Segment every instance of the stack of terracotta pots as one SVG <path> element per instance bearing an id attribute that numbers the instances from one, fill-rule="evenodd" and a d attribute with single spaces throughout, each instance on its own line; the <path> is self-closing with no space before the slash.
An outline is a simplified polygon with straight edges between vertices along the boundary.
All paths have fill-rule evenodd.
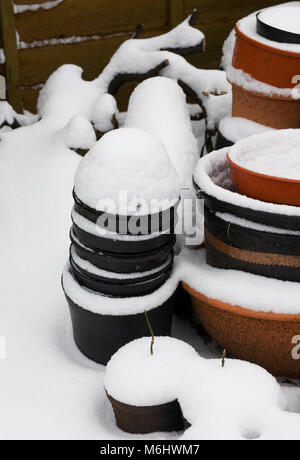
<path id="1" fill-rule="evenodd" d="M 290 16 L 299 15 L 300 5 L 298 1 L 296 6 L 285 4 L 263 10 L 257 14 L 253 14 L 239 21 L 236 25 L 236 40 L 232 64 L 227 71 L 227 77 L 232 86 L 232 117 L 244 118 L 266 127 L 277 129 L 300 128 L 300 92 L 297 86 L 300 82 L 300 33 L 293 33 L 289 32 L 291 24 L 287 22 L 285 30 L 280 30 L 275 21 L 275 26 L 271 26 L 272 11 L 277 10 L 276 19 L 282 12 L 283 17 L 290 7 Z M 221 130 L 218 141 L 219 148 L 231 145 L 235 142 L 228 138 L 226 133 Z M 258 127 L 253 127 L 253 134 L 258 134 Z"/>
<path id="2" fill-rule="evenodd" d="M 118 349 L 130 341 L 150 334 L 145 317 L 144 310 L 148 311 L 152 326 L 158 335 L 170 335 L 176 281 L 172 282 L 173 250 L 176 239 L 174 232 L 177 215 L 178 197 L 172 206 L 156 213 L 144 215 L 130 215 L 112 214 L 93 208 L 77 196 L 76 184 L 73 192 L 74 206 L 72 213 L 72 227 L 70 233 L 71 242 L 69 264 L 63 277 L 63 286 L 70 308 L 75 340 L 80 350 L 87 356 L 98 363 L 105 364 Z M 97 144 L 95 149 L 111 135 L 113 142 L 128 131 L 124 129 L 107 134 Z M 130 233 L 134 229 L 148 229 L 142 232 Z M 89 162 L 89 155 L 82 161 Z M 109 227 L 114 222 L 114 231 Z M 143 146 L 139 146 L 142 152 Z M 80 290 L 80 296 L 76 291 Z"/>

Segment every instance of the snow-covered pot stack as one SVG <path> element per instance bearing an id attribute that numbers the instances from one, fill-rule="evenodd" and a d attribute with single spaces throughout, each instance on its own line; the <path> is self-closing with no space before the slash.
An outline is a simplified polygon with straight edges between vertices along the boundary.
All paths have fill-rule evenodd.
<path id="1" fill-rule="evenodd" d="M 289 200 L 299 198 L 289 194 L 289 186 L 300 187 L 300 180 L 293 179 L 299 170 L 299 154 L 300 130 L 286 130 L 257 136 L 238 142 L 229 152 L 230 164 L 228 160 L 228 149 L 217 151 L 199 161 L 194 174 L 196 188 L 204 199 L 205 209 L 206 264 L 201 260 L 201 268 L 196 268 L 199 277 L 206 277 L 207 286 L 203 287 L 196 283 L 191 282 L 185 277 L 189 284 L 185 286 L 192 296 L 195 308 L 205 328 L 218 342 L 235 356 L 261 365 L 276 375 L 300 378 L 300 363 L 292 357 L 292 351 L 294 346 L 292 340 L 299 335 L 300 317 L 300 302 L 297 296 L 293 297 L 293 291 L 300 295 L 300 247 L 299 243 L 300 231 L 300 204 L 293 206 Z M 259 187 L 255 181 L 252 184 L 252 198 L 245 195 L 240 183 L 231 172 L 233 162 L 239 163 L 236 167 L 249 173 L 245 182 L 249 190 L 252 179 L 262 180 L 264 185 Z M 285 201 L 274 204 L 280 184 L 284 184 Z M 208 275 L 214 273 L 213 282 L 209 289 Z M 283 177 L 274 177 L 279 171 Z M 241 271 L 241 280 L 236 270 Z M 270 199 L 266 200 L 266 189 Z M 223 283 L 226 278 L 229 287 Z M 223 269 L 227 269 L 226 275 Z M 293 178 L 289 179 L 291 173 Z"/>
<path id="2" fill-rule="evenodd" d="M 294 128 L 300 128 L 300 93 L 296 86 L 299 82 L 300 56 L 300 2 L 294 2 L 265 9 L 257 14 L 253 14 L 239 21 L 236 26 L 236 41 L 232 65 L 227 70 L 227 78 L 232 85 L 233 95 L 233 103 L 232 116 L 245 118 L 266 126 L 277 129 Z"/>
<path id="3" fill-rule="evenodd" d="M 114 352 L 129 341 L 149 333 L 144 313 L 147 309 L 156 333 L 163 335 L 170 335 L 173 304 L 173 296 L 177 282 L 172 274 L 173 260 L 173 249 L 176 239 L 174 234 L 180 190 L 179 180 L 166 152 L 157 139 L 144 131 L 132 128 L 124 128 L 107 133 L 83 159 L 76 174 L 74 192 L 74 206 L 72 214 L 71 242 L 69 264 L 63 276 L 63 287 L 70 306 L 75 340 L 81 351 L 93 360 L 105 364 Z"/>

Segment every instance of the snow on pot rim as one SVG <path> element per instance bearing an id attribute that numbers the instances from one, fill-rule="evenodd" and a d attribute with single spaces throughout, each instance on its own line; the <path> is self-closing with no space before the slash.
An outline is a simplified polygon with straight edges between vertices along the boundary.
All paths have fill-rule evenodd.
<path id="1" fill-rule="evenodd" d="M 227 116 L 220 121 L 219 125 L 218 130 L 225 139 L 233 144 L 243 139 L 254 135 L 261 134 L 265 132 L 274 131 L 274 129 L 266 126 L 247 119 L 240 117 L 235 117 Z"/>
<path id="2" fill-rule="evenodd" d="M 130 235 L 132 234 L 121 234 L 117 232 L 114 232 L 102 227 L 91 221 L 87 219 L 80 214 L 73 207 L 71 215 L 72 220 L 75 225 L 86 232 L 99 237 L 115 240 L 133 243 L 139 241 L 145 241 L 157 238 L 160 236 L 170 234 L 170 228 L 166 229 L 160 232 L 156 232 L 148 234 Z"/>
<path id="3" fill-rule="evenodd" d="M 270 225 L 268 220 L 275 216 L 278 222 L 275 227 L 286 228 L 293 230 L 300 230 L 300 207 L 270 203 L 247 197 L 236 192 L 231 180 L 230 167 L 229 163 L 227 159 L 227 154 L 231 151 L 232 147 L 215 151 L 204 157 L 199 160 L 194 171 L 194 184 L 198 193 L 209 199 L 217 200 L 222 206 L 228 208 L 227 212 L 243 217 L 247 214 L 251 214 L 251 219 L 257 222 Z"/>
<path id="4" fill-rule="evenodd" d="M 194 251 L 184 250 L 179 269 L 179 275 L 182 282 L 208 299 L 214 299 L 233 308 L 239 308 L 241 312 L 244 310 L 244 314 L 248 317 L 250 311 L 255 316 L 263 314 L 270 319 L 281 321 L 286 317 L 287 322 L 294 319 L 300 322 L 300 283 L 287 281 L 282 281 L 275 279 L 247 273 L 242 271 L 213 268 L 206 263 L 206 258 L 205 249 Z"/>
<path id="5" fill-rule="evenodd" d="M 145 337 L 129 343 L 119 350 L 111 359 L 107 365 L 104 381 L 105 388 L 108 394 L 118 401 L 129 405 L 142 407 L 155 406 L 171 402 L 177 400 L 186 370 L 193 367 L 199 358 L 197 352 L 189 345 L 184 342 L 174 338 L 168 337 L 155 337 L 153 351 L 153 356 L 150 352 L 151 337 Z"/>
<path id="6" fill-rule="evenodd" d="M 242 19 L 237 23 L 236 30 L 244 35 L 249 41 L 253 41 L 258 46 L 269 49 L 269 50 L 277 53 L 281 53 L 295 55 L 299 57 L 300 53 L 300 44 L 288 43 L 282 43 L 263 37 L 257 32 L 256 21 L 256 14 L 252 14 Z M 296 2 L 290 2 L 272 7 L 270 8 L 278 8 L 289 7 L 293 4 L 297 4 L 297 8 L 300 7 L 300 2 L 298 1 Z"/>
<path id="7" fill-rule="evenodd" d="M 258 13 L 257 14 L 257 31 L 259 35 L 276 42 L 300 44 L 300 28 L 299 23 L 300 11 L 299 6 L 293 6 L 281 6 L 267 8 Z"/>
<path id="8" fill-rule="evenodd" d="M 103 136 L 82 160 L 75 175 L 75 192 L 79 199 L 91 208 L 105 211 L 112 214 L 127 215 L 146 215 L 163 211 L 175 205 L 180 195 L 180 185 L 177 173 L 171 162 L 165 149 L 157 138 L 143 130 L 134 128 L 122 128 L 110 132 Z"/>
<path id="9" fill-rule="evenodd" d="M 254 136 L 249 139 L 242 140 L 230 149 L 228 155 L 228 159 L 232 166 L 237 167 L 250 174 L 268 178 L 269 177 L 277 181 L 300 183 L 300 152 L 299 148 L 300 142 L 300 130 L 289 129 L 272 132 Z"/>
<path id="10" fill-rule="evenodd" d="M 133 281 L 150 277 L 154 276 L 162 272 L 169 267 L 173 259 L 173 255 L 171 254 L 166 262 L 158 267 L 154 269 L 143 272 L 125 273 L 116 273 L 101 269 L 97 267 L 87 260 L 82 259 L 76 252 L 75 249 L 71 245 L 70 252 L 70 256 L 78 267 L 84 271 L 96 277 L 109 279 L 113 280 L 117 282 L 128 282 L 131 280 Z"/>
<path id="11" fill-rule="evenodd" d="M 176 268 L 173 272 L 171 276 L 161 288 L 151 294 L 145 296 L 139 297 L 124 298 L 124 299 L 110 297 L 91 291 L 80 286 L 71 274 L 69 262 L 65 268 L 62 277 L 62 283 L 65 294 L 73 303 L 79 306 L 83 309 L 99 315 L 120 316 L 124 316 L 140 314 L 145 311 L 151 311 L 163 304 L 172 296 L 177 288 L 179 282 Z"/>

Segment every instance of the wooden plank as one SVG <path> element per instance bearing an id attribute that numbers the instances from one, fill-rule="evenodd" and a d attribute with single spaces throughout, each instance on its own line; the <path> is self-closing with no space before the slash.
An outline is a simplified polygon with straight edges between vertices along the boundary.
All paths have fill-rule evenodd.
<path id="1" fill-rule="evenodd" d="M 7 98 L 17 112 L 22 112 L 23 109 L 22 104 L 22 97 L 20 87 L 20 79 L 19 64 L 17 48 L 15 28 L 15 21 L 12 0 L 1 0 L 0 5 L 0 23 L 2 31 L 2 37 L 4 50 L 6 55 L 5 74 L 7 86 Z"/>
<path id="2" fill-rule="evenodd" d="M 16 27 L 22 41 L 28 42 L 36 40 L 43 40 L 51 38 L 64 38 L 74 36 L 81 36 L 102 35 L 133 31 L 138 23 L 145 23 L 145 31 L 167 27 L 168 25 L 168 0 L 100 0 L 65 0 L 54 8 L 46 10 L 40 9 L 37 11 L 28 11 L 16 15 Z"/>
<path id="3" fill-rule="evenodd" d="M 181 22 L 183 21 L 184 17 L 184 1 L 182 0 L 169 0 L 170 18 L 169 22 L 170 28 L 173 28 Z"/>

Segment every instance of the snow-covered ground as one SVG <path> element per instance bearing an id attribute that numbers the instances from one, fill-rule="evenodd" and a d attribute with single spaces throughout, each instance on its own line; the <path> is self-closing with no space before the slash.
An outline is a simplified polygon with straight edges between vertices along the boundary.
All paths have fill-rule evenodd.
<path id="1" fill-rule="evenodd" d="M 77 350 L 73 342 L 68 308 L 60 286 L 60 277 L 67 257 L 69 242 L 68 236 L 74 176 L 80 157 L 65 146 L 65 141 L 60 131 L 54 129 L 50 121 L 45 120 L 30 126 L 21 128 L 5 134 L 0 144 L 0 190 L 1 228 L 0 248 L 1 258 L 0 271 L 1 275 L 0 334 L 6 339 L 6 360 L 0 360 L 0 438 L 7 439 L 133 439 L 138 437 L 125 434 L 116 428 L 112 411 L 106 399 L 103 386 L 104 368 L 89 361 Z M 175 318 L 173 331 L 175 336 L 193 345 L 202 357 L 209 358 L 220 357 L 221 351 L 213 344 L 206 345 L 189 323 Z M 282 387 L 293 412 L 300 413 L 300 387 L 283 382 Z M 146 439 L 178 439 L 178 434 L 159 434 L 142 437 Z"/>

